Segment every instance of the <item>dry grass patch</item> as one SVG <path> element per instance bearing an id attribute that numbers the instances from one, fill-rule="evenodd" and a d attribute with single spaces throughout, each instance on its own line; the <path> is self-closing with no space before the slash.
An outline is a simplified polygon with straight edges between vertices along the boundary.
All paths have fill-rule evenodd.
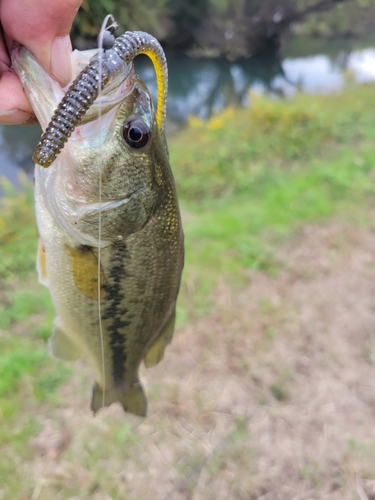
<path id="1" fill-rule="evenodd" d="M 24 470 L 24 498 L 36 500 L 76 498 L 177 500 L 194 499 L 330 500 L 375 499 L 375 380 L 374 374 L 375 290 L 375 232 L 338 223 L 326 227 L 308 226 L 299 233 L 293 243 L 281 249 L 279 255 L 288 265 L 276 278 L 254 272 L 250 286 L 235 294 L 222 281 L 213 295 L 218 311 L 177 332 L 162 364 L 142 374 L 150 402 L 148 416 L 144 421 L 125 414 L 115 405 L 93 418 L 87 409 L 91 374 L 81 361 L 77 365 L 81 379 L 77 375 L 63 390 L 65 405 L 58 410 L 41 412 L 42 432 L 30 442 L 34 450 L 34 461 L 20 465 Z"/>

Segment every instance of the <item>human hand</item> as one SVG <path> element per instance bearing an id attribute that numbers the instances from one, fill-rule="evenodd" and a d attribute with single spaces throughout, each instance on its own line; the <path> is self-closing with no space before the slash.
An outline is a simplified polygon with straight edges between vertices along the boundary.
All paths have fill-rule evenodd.
<path id="1" fill-rule="evenodd" d="M 52 77 L 64 86 L 71 80 L 71 70 L 70 59 L 71 45 L 69 34 L 74 19 L 82 0 L 0 0 L 0 20 L 1 24 L 0 41 L 0 124 L 16 124 L 35 123 L 36 119 L 30 104 L 23 90 L 21 83 L 11 65 L 10 53 L 13 42 L 17 42 L 30 50 L 39 62 Z"/>

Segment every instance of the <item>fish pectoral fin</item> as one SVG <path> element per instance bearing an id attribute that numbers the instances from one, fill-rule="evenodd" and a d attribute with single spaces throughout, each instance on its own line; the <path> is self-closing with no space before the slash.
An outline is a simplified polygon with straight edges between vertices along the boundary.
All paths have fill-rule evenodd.
<path id="1" fill-rule="evenodd" d="M 172 338 L 174 329 L 175 321 L 175 309 L 166 324 L 166 325 L 160 334 L 147 351 L 143 359 L 145 367 L 148 368 L 156 366 L 163 358 L 165 349 L 170 342 Z"/>
<path id="2" fill-rule="evenodd" d="M 77 248 L 73 248 L 66 245 L 67 254 L 68 254 L 73 279 L 75 284 L 83 295 L 97 301 L 100 294 L 100 300 L 106 297 L 106 280 L 101 265 L 100 268 L 100 275 L 98 272 L 98 259 L 91 247 L 82 245 Z M 100 290 L 98 290 L 98 279 L 100 279 Z"/>
<path id="3" fill-rule="evenodd" d="M 39 238 L 37 254 L 37 262 L 36 264 L 39 280 L 40 283 L 48 287 L 49 285 L 47 269 L 47 261 L 44 243 L 43 242 L 41 238 Z"/>
<path id="4" fill-rule="evenodd" d="M 96 382 L 93 388 L 93 392 L 91 406 L 92 411 L 95 413 L 101 408 L 109 405 L 115 402 L 120 402 L 123 407 L 124 411 L 132 413 L 139 416 L 145 416 L 147 409 L 147 401 L 142 387 L 140 383 L 135 383 L 130 389 L 125 392 L 115 388 L 106 390 L 105 395 L 103 399 L 103 391 L 99 384 Z"/>
<path id="5" fill-rule="evenodd" d="M 58 318 L 56 318 L 54 323 L 51 337 L 49 339 L 49 346 L 51 354 L 55 357 L 62 360 L 69 361 L 75 361 L 82 357 L 83 353 L 81 349 L 69 338 L 61 327 Z"/>

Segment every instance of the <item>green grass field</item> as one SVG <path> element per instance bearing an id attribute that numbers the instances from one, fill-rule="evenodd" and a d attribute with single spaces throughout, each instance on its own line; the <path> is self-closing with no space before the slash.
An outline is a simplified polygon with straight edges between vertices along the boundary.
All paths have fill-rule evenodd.
<path id="1" fill-rule="evenodd" d="M 181 205 L 184 214 L 187 251 L 182 303 L 191 315 L 207 311 L 209 293 L 219 276 L 224 276 L 234 282 L 242 283 L 246 269 L 260 269 L 270 272 L 276 271 L 279 263 L 274 250 L 302 224 L 323 220 L 337 213 L 355 216 L 357 203 L 363 204 L 375 192 L 371 173 L 374 167 L 373 141 L 375 137 L 375 114 L 369 105 L 372 99 L 373 86 L 348 89 L 345 93 L 326 96 L 299 95 L 288 101 L 273 101 L 253 95 L 251 110 L 227 109 L 207 123 L 192 118 L 190 128 L 170 142 L 171 162 L 174 168 Z M 195 290 L 190 295 L 186 288 Z"/>
<path id="2" fill-rule="evenodd" d="M 228 108 L 207 122 L 191 117 L 188 127 L 169 141 L 171 163 L 175 176 L 183 216 L 186 241 L 186 260 L 178 309 L 178 326 L 185 326 L 212 312 L 215 307 L 213 298 L 218 284 L 224 281 L 235 293 L 248 283 L 254 270 L 275 276 L 288 266 L 288 261 L 277 253 L 280 246 L 291 240 L 299 229 L 310 223 L 322 224 L 334 217 L 364 227 L 369 224 L 368 209 L 374 206 L 375 152 L 375 86 L 348 87 L 344 92 L 327 96 L 298 95 L 288 101 L 275 101 L 252 94 L 250 110 Z M 69 498 L 94 498 L 95 484 L 94 479 L 65 485 L 63 479 L 57 479 L 45 497 L 37 495 L 36 472 L 33 468 L 33 440 L 42 430 L 45 419 L 64 420 L 59 409 L 66 404 L 66 394 L 76 367 L 50 358 L 46 343 L 54 315 L 47 289 L 38 284 L 35 271 L 37 236 L 33 212 L 32 187 L 25 180 L 22 193 L 16 193 L 7 185 L 0 216 L 0 499 Z M 129 462 L 133 476 L 139 474 L 138 464 L 143 452 L 142 439 L 151 432 L 131 416 L 110 420 L 110 427 L 93 424 L 98 431 L 93 441 L 81 431 L 64 457 L 73 464 L 77 460 L 90 471 L 94 471 L 104 495 L 96 498 L 125 498 L 120 487 L 113 486 L 113 475 L 104 460 L 116 461 L 116 450 L 121 448 L 121 460 Z M 229 441 L 233 440 L 232 454 L 241 453 L 240 442 L 244 425 L 240 418 L 234 426 Z M 176 465 L 177 473 L 186 478 L 193 465 L 183 461 Z M 80 373 L 74 379 L 74 394 L 82 395 Z M 164 433 L 165 418 L 159 422 L 153 417 L 155 432 Z M 278 401 L 284 400 L 283 391 L 275 382 L 273 392 Z M 215 454 L 211 467 L 220 469 L 220 452 Z M 169 374 L 167 384 L 173 387 L 173 374 Z M 83 386 L 89 391 L 85 372 Z M 176 385 L 170 393 L 179 389 Z"/>

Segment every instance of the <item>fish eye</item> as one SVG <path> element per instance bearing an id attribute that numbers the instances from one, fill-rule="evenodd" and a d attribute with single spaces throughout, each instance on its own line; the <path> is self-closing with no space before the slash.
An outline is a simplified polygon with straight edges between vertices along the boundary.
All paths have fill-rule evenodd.
<path id="1" fill-rule="evenodd" d="M 133 148 L 140 148 L 144 147 L 147 143 L 149 138 L 150 130 L 144 121 L 139 118 L 131 118 L 124 124 L 123 131 L 123 137 L 126 143 Z"/>

